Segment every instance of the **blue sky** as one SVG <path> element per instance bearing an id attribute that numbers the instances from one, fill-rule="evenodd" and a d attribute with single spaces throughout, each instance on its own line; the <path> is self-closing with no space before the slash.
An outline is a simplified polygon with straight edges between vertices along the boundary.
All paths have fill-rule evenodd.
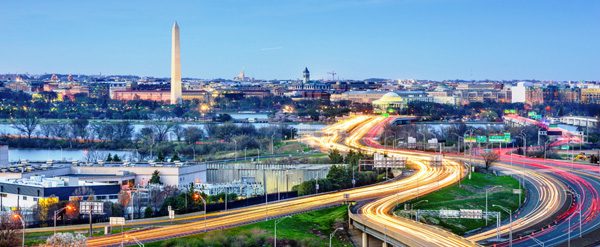
<path id="1" fill-rule="evenodd" d="M 291 79 L 300 77 L 303 68 L 307 65 L 316 79 L 328 77 L 327 71 L 336 71 L 342 79 L 363 79 L 368 77 L 431 79 L 533 79 L 556 80 L 600 80 L 600 1 L 454 0 L 288 0 L 142 1 L 105 0 L 101 1 L 41 1 L 0 1 L 0 73 L 43 73 L 128 74 L 169 77 L 170 47 L 170 29 L 173 21 L 178 21 L 181 28 L 182 72 L 185 77 L 212 78 L 231 78 L 244 68 L 248 76 L 264 79 Z"/>

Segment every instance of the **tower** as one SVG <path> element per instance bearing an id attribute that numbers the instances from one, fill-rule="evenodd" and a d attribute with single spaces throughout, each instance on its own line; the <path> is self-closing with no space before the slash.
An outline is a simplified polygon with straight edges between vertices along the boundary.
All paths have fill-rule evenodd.
<path id="1" fill-rule="evenodd" d="M 310 73 L 308 69 L 307 68 L 306 66 L 303 72 L 303 83 L 308 83 L 310 80 Z"/>
<path id="2" fill-rule="evenodd" d="M 181 74 L 180 51 L 180 39 L 179 37 L 180 33 L 178 24 L 175 22 L 172 28 L 172 33 L 171 68 L 171 104 L 176 104 L 181 102 L 182 98 L 182 87 Z"/>

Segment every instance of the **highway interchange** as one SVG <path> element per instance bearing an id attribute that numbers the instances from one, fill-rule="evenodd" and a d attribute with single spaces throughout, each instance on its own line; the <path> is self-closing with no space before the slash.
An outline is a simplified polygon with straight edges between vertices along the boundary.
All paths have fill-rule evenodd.
<path id="1" fill-rule="evenodd" d="M 191 222 L 172 225 L 164 225 L 149 229 L 127 233 L 127 238 L 134 238 L 143 242 L 148 242 L 193 234 L 205 231 L 230 227 L 340 204 L 347 200 L 355 201 L 372 200 L 368 203 L 363 204 L 356 215 L 362 222 L 409 246 L 475 246 L 479 244 L 487 244 L 496 238 L 496 229 L 486 229 L 482 232 L 466 237 L 458 236 L 440 228 L 423 224 L 409 219 L 393 216 L 391 211 L 398 204 L 458 182 L 468 173 L 462 163 L 472 158 L 459 154 L 446 154 L 441 166 L 431 166 L 429 162 L 433 153 L 396 149 L 382 146 L 375 140 L 383 127 L 393 121 L 393 117 L 357 115 L 345 119 L 322 130 L 319 135 L 306 136 L 303 141 L 324 151 L 335 149 L 345 152 L 351 150 L 358 150 L 365 153 L 382 152 L 387 154 L 407 157 L 409 165 L 416 171 L 410 176 L 374 185 L 333 192 L 295 198 L 221 212 L 209 213 L 204 221 L 204 215 L 182 217 L 178 220 Z M 575 241 L 579 241 L 579 211 L 581 208 L 582 236 L 598 229 L 600 225 L 598 210 L 600 197 L 596 188 L 600 188 L 598 173 L 598 167 L 594 167 L 566 162 L 535 159 L 506 154 L 505 150 L 499 150 L 502 159 L 496 166 L 499 170 L 523 178 L 528 195 L 528 200 L 519 211 L 514 213 L 512 228 L 515 246 L 537 246 L 541 240 L 547 247 L 566 243 L 569 236 Z M 118 234 L 92 238 L 88 240 L 88 246 L 118 246 L 124 238 Z M 501 240 L 498 246 L 508 245 L 507 238 L 510 226 L 505 218 L 499 231 Z M 150 219 L 145 221 L 131 222 L 128 226 L 155 224 L 169 222 L 165 219 Z M 66 229 L 76 229 L 83 226 L 74 226 Z M 589 241 L 577 246 L 594 243 Z M 546 225 L 540 225 L 543 221 Z"/>

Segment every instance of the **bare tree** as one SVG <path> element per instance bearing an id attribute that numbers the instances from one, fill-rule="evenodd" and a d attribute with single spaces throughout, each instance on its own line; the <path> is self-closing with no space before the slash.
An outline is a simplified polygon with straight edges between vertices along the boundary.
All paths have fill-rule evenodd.
<path id="1" fill-rule="evenodd" d="M 7 214 L 0 214 L 0 247 L 4 247 L 19 246 L 21 245 L 21 239 L 18 232 L 21 227 L 22 227 L 18 220 L 13 219 Z"/>
<path id="2" fill-rule="evenodd" d="M 22 118 L 17 119 L 13 121 L 12 122 L 12 126 L 16 129 L 23 134 L 27 135 L 28 139 L 30 139 L 39 124 L 39 119 L 32 114 L 32 113 L 28 113 L 30 114 L 27 114 Z"/>
<path id="3" fill-rule="evenodd" d="M 160 123 L 157 123 L 152 126 L 155 134 L 156 140 L 158 142 L 167 141 L 168 139 L 168 134 L 173 127 L 175 125 L 172 123 L 168 123 L 164 124 Z"/>
<path id="4" fill-rule="evenodd" d="M 40 124 L 40 129 L 39 134 L 47 138 L 51 137 L 53 134 L 53 124 Z"/>
<path id="5" fill-rule="evenodd" d="M 500 157 L 498 153 L 492 151 L 488 151 L 481 154 L 481 155 L 485 162 L 485 169 L 488 170 L 493 163 L 499 160 Z"/>
<path id="6" fill-rule="evenodd" d="M 180 124 L 176 124 L 172 127 L 172 131 L 176 138 L 177 142 L 179 142 L 184 138 L 185 132 L 185 128 L 183 128 Z"/>

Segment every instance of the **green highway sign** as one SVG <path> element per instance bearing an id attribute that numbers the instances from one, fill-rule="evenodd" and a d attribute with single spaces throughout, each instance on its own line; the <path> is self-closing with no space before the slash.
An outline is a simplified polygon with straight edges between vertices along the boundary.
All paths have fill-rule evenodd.
<path id="1" fill-rule="evenodd" d="M 476 139 L 476 137 L 474 136 L 464 136 L 464 142 L 467 143 L 473 143 L 477 142 Z"/>
<path id="2" fill-rule="evenodd" d="M 488 139 L 487 136 L 477 136 L 476 138 L 476 142 L 479 143 L 487 143 Z"/>

